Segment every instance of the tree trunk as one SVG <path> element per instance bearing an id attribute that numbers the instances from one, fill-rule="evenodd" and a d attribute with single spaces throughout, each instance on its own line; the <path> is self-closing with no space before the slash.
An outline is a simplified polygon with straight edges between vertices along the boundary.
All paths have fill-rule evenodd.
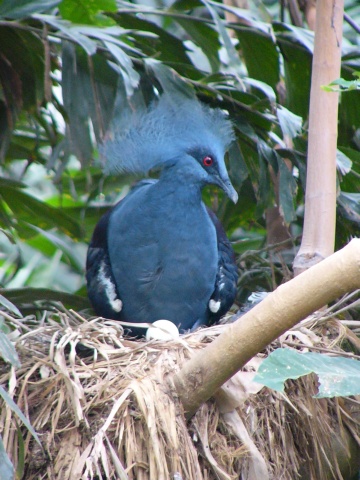
<path id="1" fill-rule="evenodd" d="M 315 38 L 312 73 L 310 101 L 307 170 L 305 206 L 305 214 L 302 240 L 300 249 L 294 261 L 294 270 L 295 276 L 333 253 L 334 249 L 336 214 L 336 162 L 338 107 L 338 93 L 332 92 L 325 92 L 321 87 L 340 77 L 343 12 L 343 0 L 317 0 Z"/>

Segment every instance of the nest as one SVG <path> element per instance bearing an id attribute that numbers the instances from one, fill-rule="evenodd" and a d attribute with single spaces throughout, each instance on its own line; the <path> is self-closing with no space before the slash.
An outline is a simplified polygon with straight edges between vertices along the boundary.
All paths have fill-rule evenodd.
<path id="1" fill-rule="evenodd" d="M 11 409 L 0 399 L 0 426 L 5 448 L 18 471 L 18 478 L 39 479 L 204 480 L 261 479 L 292 480 L 300 477 L 320 480 L 327 478 L 341 479 L 340 467 L 334 447 L 334 438 L 338 439 L 347 461 L 351 455 L 348 431 L 358 440 L 359 425 L 354 419 L 354 410 L 359 410 L 359 403 L 354 399 L 315 399 L 311 396 L 316 392 L 316 379 L 310 376 L 287 382 L 286 396 L 254 384 L 251 379 L 258 364 L 267 352 L 257 356 L 240 372 L 232 378 L 214 398 L 202 406 L 191 420 L 187 421 L 171 381 L 172 377 L 197 350 L 206 347 L 227 325 L 220 325 L 198 331 L 171 342 L 146 341 L 132 341 L 122 338 L 122 326 L 117 322 L 94 319 L 90 321 L 71 311 L 47 312 L 40 322 L 29 316 L 22 321 L 6 316 L 15 328 L 11 336 L 17 335 L 16 344 L 22 366 L 15 370 L 4 363 L 0 363 L 0 384 L 4 386 L 30 421 L 40 437 L 41 449 Z M 304 342 L 325 349 L 337 349 L 344 336 L 344 327 L 335 319 L 323 326 L 318 320 L 316 329 L 305 324 L 299 329 L 287 333 L 280 341 L 290 341 L 297 345 Z M 79 342 L 92 350 L 92 354 L 84 359 L 76 353 Z"/>

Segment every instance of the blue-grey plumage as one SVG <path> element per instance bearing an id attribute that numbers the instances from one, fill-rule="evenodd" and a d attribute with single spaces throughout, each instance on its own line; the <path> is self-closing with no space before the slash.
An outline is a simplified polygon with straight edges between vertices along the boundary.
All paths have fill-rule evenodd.
<path id="1" fill-rule="evenodd" d="M 154 167 L 163 167 L 158 181 L 142 181 L 98 223 L 89 248 L 87 262 L 87 281 L 89 297 L 97 314 L 129 322 L 153 322 L 160 319 L 170 320 L 183 331 L 214 322 L 230 308 L 236 293 L 237 272 L 233 251 L 219 222 L 213 213 L 209 213 L 201 199 L 201 189 L 208 183 L 219 185 L 235 203 L 238 196 L 229 179 L 223 156 L 232 138 L 232 127 L 222 111 L 211 109 L 194 100 L 163 97 L 147 111 L 134 114 L 125 132 L 120 132 L 105 143 L 101 153 L 107 157 L 107 171 L 147 171 Z"/>
<path id="2" fill-rule="evenodd" d="M 155 167 L 165 165 L 187 152 L 192 148 L 203 147 L 211 148 L 215 156 L 222 157 L 233 139 L 233 132 L 231 124 L 220 109 L 212 109 L 196 100 L 180 96 L 170 97 L 164 94 L 146 110 L 141 107 L 134 108 L 125 128 L 121 121 L 122 130 L 118 132 L 115 118 L 113 129 L 107 140 L 100 148 L 100 152 L 106 160 L 105 170 L 107 173 L 122 172 L 144 173 Z M 222 162 L 218 165 L 223 168 Z"/>

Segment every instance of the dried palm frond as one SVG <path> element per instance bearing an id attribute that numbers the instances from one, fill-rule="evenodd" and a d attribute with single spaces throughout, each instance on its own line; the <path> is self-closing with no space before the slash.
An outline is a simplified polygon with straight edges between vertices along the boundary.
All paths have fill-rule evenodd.
<path id="1" fill-rule="evenodd" d="M 76 312 L 48 312 L 40 323 L 32 317 L 12 321 L 13 335 L 22 365 L 17 371 L 0 362 L 0 384 L 4 386 L 31 422 L 42 440 L 43 450 L 36 444 L 25 428 L 19 436 L 19 423 L 13 411 L 0 399 L 0 430 L 5 447 L 15 466 L 21 465 L 23 448 L 25 461 L 24 479 L 70 479 L 173 480 L 294 479 L 305 473 L 313 479 L 342 478 L 333 448 L 335 434 L 338 438 L 346 458 L 349 448 L 349 441 L 343 422 L 351 429 L 354 438 L 360 434 L 359 424 L 354 419 L 354 411 L 359 410 L 359 403 L 335 399 L 315 399 L 316 379 L 310 376 L 287 382 L 286 395 L 255 385 L 250 379 L 266 352 L 256 357 L 227 383 L 213 399 L 202 406 L 190 422 L 186 420 L 172 384 L 172 377 L 195 351 L 206 347 L 227 325 L 220 325 L 198 331 L 170 342 L 148 341 L 131 341 L 122 337 L 123 331 L 120 323 L 101 319 L 86 320 Z M 303 323 L 278 341 L 308 348 L 340 349 L 338 343 L 344 336 L 340 321 L 332 320 L 325 327 L 333 333 L 330 340 L 323 328 L 313 328 L 310 323 Z M 75 352 L 80 342 L 88 349 L 89 356 L 83 358 Z"/>

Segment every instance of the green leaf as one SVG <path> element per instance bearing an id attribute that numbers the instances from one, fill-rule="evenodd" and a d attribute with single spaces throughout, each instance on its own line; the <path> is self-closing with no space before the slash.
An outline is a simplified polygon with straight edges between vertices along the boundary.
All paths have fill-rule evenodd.
<path id="1" fill-rule="evenodd" d="M 265 238 L 264 234 L 254 232 L 247 235 L 247 237 L 245 233 L 243 238 L 232 243 L 232 246 L 235 252 L 240 255 L 248 252 L 252 250 L 257 250 L 261 248 L 264 244 Z"/>
<path id="2" fill-rule="evenodd" d="M 137 55 L 143 56 L 142 51 L 136 48 L 131 45 L 131 39 L 128 31 L 121 27 L 116 25 L 110 27 L 104 28 L 100 28 L 95 26 L 83 25 L 78 25 L 77 28 L 78 32 L 86 36 L 97 39 L 103 42 L 107 41 L 108 42 L 113 43 L 117 45 L 121 48 Z M 144 32 L 144 37 L 148 38 L 154 36 L 150 33 Z M 121 40 L 121 37 L 125 37 L 125 41 Z"/>
<path id="3" fill-rule="evenodd" d="M 3 0 L 0 5 L 0 18 L 7 18 L 17 20 L 33 15 L 35 13 L 41 13 L 51 9 L 58 5 L 62 1 L 60 0 Z"/>
<path id="4" fill-rule="evenodd" d="M 202 0 L 205 5 L 209 11 L 217 27 L 219 35 L 221 39 L 227 53 L 229 60 L 229 66 L 231 67 L 239 73 L 241 72 L 241 62 L 229 35 L 225 25 L 225 22 L 221 19 L 213 5 L 217 5 L 215 3 L 207 0 Z"/>
<path id="5" fill-rule="evenodd" d="M 240 187 L 249 175 L 247 166 L 244 158 L 237 142 L 233 142 L 230 148 L 229 153 L 229 167 L 228 169 L 230 177 L 234 183 L 235 187 Z"/>
<path id="6" fill-rule="evenodd" d="M 0 295 L 0 304 L 4 307 L 10 312 L 19 317 L 22 318 L 22 314 L 21 313 L 16 306 L 5 297 L 2 295 Z"/>
<path id="7" fill-rule="evenodd" d="M 257 102 L 256 108 L 260 110 L 271 109 L 271 104 L 276 102 L 276 96 L 274 91 L 271 86 L 259 80 L 248 77 L 242 79 L 242 82 L 245 86 L 250 87 L 249 90 L 257 95 Z M 267 100 L 266 104 L 262 102 L 264 106 L 262 107 L 260 98 L 263 98 Z"/>
<path id="8" fill-rule="evenodd" d="M 277 108 L 277 115 L 283 135 L 288 137 L 288 138 L 292 139 L 300 133 L 302 128 L 302 119 L 300 116 L 296 115 L 284 107 L 280 105 Z"/>
<path id="9" fill-rule="evenodd" d="M 349 81 L 342 78 L 335 80 L 328 85 L 322 86 L 322 89 L 326 91 L 339 92 L 345 92 L 360 89 L 360 81 L 358 80 L 351 80 Z"/>
<path id="10" fill-rule="evenodd" d="M 21 368 L 21 364 L 18 355 L 14 346 L 8 338 L 6 334 L 0 330 L 0 354 L 4 361 L 9 363 L 13 366 L 17 368 Z"/>
<path id="11" fill-rule="evenodd" d="M 68 38 L 73 41 L 78 45 L 82 47 L 86 52 L 90 56 L 96 53 L 97 48 L 97 44 L 92 40 L 80 32 L 79 29 L 80 26 L 73 25 L 68 21 L 59 19 L 59 18 L 54 16 L 41 14 L 37 14 L 32 16 L 37 19 L 43 23 L 50 25 L 64 34 Z"/>
<path id="12" fill-rule="evenodd" d="M 109 62 L 112 67 L 118 67 L 114 69 L 123 77 L 126 92 L 129 97 L 133 94 L 135 88 L 138 86 L 140 78 L 139 74 L 133 68 L 131 59 L 129 57 L 121 48 L 114 44 L 108 41 L 105 41 L 104 44 L 108 50 L 113 56 L 116 59 L 117 63 Z"/>
<path id="13" fill-rule="evenodd" d="M 176 65 L 178 69 L 181 69 L 183 64 L 188 67 L 192 64 L 191 63 L 187 53 L 187 49 L 182 41 L 156 24 L 138 16 L 123 13 L 120 12 L 114 17 L 121 26 L 132 30 L 132 36 L 136 41 L 143 54 L 149 57 L 156 57 L 157 59 L 170 65 Z M 145 37 L 138 35 L 142 32 L 152 33 L 152 37 Z"/>
<path id="14" fill-rule="evenodd" d="M 68 116 L 67 135 L 69 142 L 68 150 L 72 151 L 83 165 L 88 165 L 91 160 L 93 151 L 89 122 L 89 104 L 84 92 L 88 93 L 91 88 L 91 81 L 88 69 L 81 63 L 75 47 L 71 42 L 63 42 L 62 55 L 62 89 L 64 105 Z"/>
<path id="15" fill-rule="evenodd" d="M 337 200 L 338 205 L 341 209 L 342 215 L 349 220 L 356 223 L 360 226 L 360 193 L 347 193 L 342 191 L 338 197 Z"/>
<path id="16" fill-rule="evenodd" d="M 275 92 L 279 81 L 280 69 L 280 60 L 278 50 L 270 33 L 269 27 L 267 26 L 268 32 L 265 32 L 263 28 L 259 28 L 239 27 L 235 29 L 236 34 L 239 39 L 241 48 L 241 53 L 244 58 L 249 77 L 259 80 L 271 86 Z"/>
<path id="17" fill-rule="evenodd" d="M 6 403 L 9 408 L 17 415 L 24 424 L 36 441 L 41 447 L 41 443 L 39 438 L 37 434 L 27 418 L 25 416 L 20 409 L 2 386 L 0 386 L 0 395 Z"/>
<path id="18" fill-rule="evenodd" d="M 11 188 L 17 189 L 22 188 L 26 188 L 26 184 L 13 179 L 8 178 L 0 177 L 0 188 L 6 187 Z"/>
<path id="19" fill-rule="evenodd" d="M 263 18 L 262 15 L 257 15 L 252 13 L 253 8 L 245 9 L 233 6 L 227 3 L 225 4 L 210 0 L 207 1 L 217 8 L 225 11 L 233 13 L 240 21 L 238 23 L 253 27 L 263 31 L 268 34 L 269 29 L 269 25 L 262 21 L 258 21 L 257 18 Z M 265 15 L 266 21 L 270 21 L 272 17 L 268 14 Z M 182 0 L 180 0 L 180 3 L 183 3 Z M 235 26 L 238 28 L 238 25 Z"/>
<path id="20" fill-rule="evenodd" d="M 121 79 L 108 64 L 107 60 L 102 56 L 97 54 L 91 57 L 92 69 L 91 76 L 84 77 L 82 83 L 83 89 L 82 93 L 83 101 L 88 103 L 88 109 L 95 135 L 98 142 L 102 140 L 110 122 L 113 114 L 114 106 L 119 83 L 121 82 Z M 78 60 L 81 64 L 81 69 L 84 69 L 83 62 L 86 60 L 82 56 Z M 93 87 L 96 83 L 96 88 Z"/>
<path id="21" fill-rule="evenodd" d="M 221 222 L 226 230 L 231 231 L 237 230 L 242 227 L 247 230 L 249 230 L 253 227 L 256 220 L 256 200 L 253 188 L 249 179 L 246 179 L 241 186 L 241 188 L 237 190 L 239 194 L 239 200 L 236 205 L 234 204 L 221 194 L 223 199 L 220 203 L 218 210 L 216 212 Z"/>
<path id="22" fill-rule="evenodd" d="M 290 168 L 280 156 L 277 156 L 278 161 L 279 173 L 279 196 L 280 210 L 284 218 L 285 223 L 289 224 L 291 222 L 296 219 L 296 215 L 294 205 L 295 196 L 296 188 L 296 183 L 293 176 L 292 171 L 292 167 Z"/>
<path id="23" fill-rule="evenodd" d="M 18 459 L 17 463 L 16 474 L 19 479 L 24 477 L 25 463 L 25 443 L 21 428 L 18 424 L 17 427 L 18 449 Z"/>
<path id="24" fill-rule="evenodd" d="M 302 153 L 297 151 L 284 148 L 278 148 L 275 153 L 285 160 L 290 160 L 294 166 L 296 166 L 299 172 L 300 183 L 305 190 L 306 180 L 306 153 L 302 154 Z"/>
<path id="25" fill-rule="evenodd" d="M 33 273 L 37 270 L 39 262 L 41 261 L 41 255 L 38 251 L 35 255 L 31 256 L 31 258 L 25 263 L 23 267 L 18 269 L 16 273 L 7 284 L 7 288 L 19 288 L 24 286 Z"/>
<path id="26" fill-rule="evenodd" d="M 360 395 L 360 362 L 356 360 L 342 357 L 332 357 L 325 355 L 311 352 L 301 353 L 297 351 L 285 348 L 279 348 L 272 352 L 261 364 L 257 374 L 254 379 L 255 382 L 261 383 L 268 387 L 281 392 L 284 392 L 284 382 L 289 379 L 296 379 L 314 372 L 319 377 L 319 393 L 314 397 L 319 398 L 356 395 Z"/>
<path id="27" fill-rule="evenodd" d="M 65 306 L 79 311 L 90 308 L 90 304 L 87 298 L 76 295 L 43 288 L 38 288 L 24 287 L 26 288 L 10 289 L 0 289 L 0 293 L 7 297 L 11 301 L 16 304 L 21 311 L 29 310 L 34 311 L 41 308 L 42 309 L 52 307 L 55 302 L 60 302 Z"/>
<path id="28" fill-rule="evenodd" d="M 339 118 L 338 141 L 340 145 L 348 146 L 353 144 L 354 140 L 358 145 L 358 139 L 356 139 L 356 133 L 360 128 L 360 120 L 359 116 L 360 106 L 360 95 L 359 88 L 355 90 L 348 90 L 345 94 L 341 94 L 339 108 Z M 359 49 L 356 50 L 354 55 L 344 56 L 342 60 L 341 77 L 346 81 L 352 81 L 357 69 L 358 71 L 360 67 L 360 58 Z"/>
<path id="29" fill-rule="evenodd" d="M 114 22 L 108 17 L 100 13 L 105 11 L 110 12 L 116 12 L 117 8 L 116 0 L 88 0 L 85 2 L 80 2 L 73 0 L 62 0 L 59 8 L 61 15 L 64 19 L 69 20 L 74 23 L 92 25 L 100 25 L 104 26 L 109 25 L 113 25 Z"/>
<path id="30" fill-rule="evenodd" d="M 152 59 L 146 59 L 144 62 L 149 71 L 155 76 L 164 91 L 170 94 L 175 94 L 180 92 L 184 95 L 190 98 L 194 97 L 195 93 L 192 87 L 187 83 L 172 69 L 168 67 L 162 63 L 156 60 Z"/>
<path id="31" fill-rule="evenodd" d="M 258 160 L 260 167 L 258 183 L 259 181 L 259 188 L 257 193 L 258 197 L 257 212 L 259 216 L 261 209 L 266 209 L 268 205 L 272 205 L 274 200 L 273 199 L 274 196 L 269 174 L 269 164 L 273 166 L 275 157 L 271 148 L 263 141 L 259 141 L 257 145 L 258 149 Z"/>
<path id="32" fill-rule="evenodd" d="M 360 170 L 360 151 L 354 149 L 349 147 L 339 146 L 338 151 L 342 153 L 344 156 L 341 161 L 344 165 L 343 166 L 345 167 L 344 174 L 339 176 L 339 179 L 341 183 L 341 190 L 348 192 L 360 192 L 359 178 Z M 340 171 L 338 159 L 337 157 L 337 167 L 338 171 Z M 349 166 L 352 168 L 349 171 Z"/>
<path id="33" fill-rule="evenodd" d="M 175 1 L 171 6 L 172 9 L 184 10 L 188 10 L 197 8 L 202 6 L 202 2 L 199 0 L 175 0 Z"/>
<path id="34" fill-rule="evenodd" d="M 339 149 L 352 163 L 357 165 L 360 171 L 360 151 L 358 150 L 356 150 L 350 147 L 344 146 L 339 146 Z"/>
<path id="35" fill-rule="evenodd" d="M 8 27 L 0 27 L 0 38 L 1 66 L 3 73 L 1 77 L 1 82 L 6 102 L 8 108 L 12 107 L 18 110 L 22 105 L 27 109 L 35 109 L 43 101 L 44 63 L 44 47 L 42 41 L 31 32 L 23 31 Z"/>
<path id="36" fill-rule="evenodd" d="M 5 450 L 1 435 L 0 436 L 0 476 L 1 480 L 14 480 L 14 468 L 12 463 Z"/>
<path id="37" fill-rule="evenodd" d="M 68 236 L 58 234 L 54 232 L 44 230 L 38 227 L 35 226 L 31 227 L 41 235 L 34 237 L 27 242 L 28 245 L 39 250 L 45 255 L 49 257 L 54 256 L 57 250 L 60 250 L 66 257 L 70 265 L 79 273 L 83 275 L 85 261 L 84 256 L 79 254 L 79 248 L 80 244 L 71 240 Z"/>
<path id="38" fill-rule="evenodd" d="M 286 91 L 286 105 L 289 110 L 303 118 L 305 122 L 308 116 L 311 77 L 312 55 L 312 43 L 313 35 L 305 30 L 285 24 L 275 23 L 274 28 L 277 42 L 282 54 L 284 64 Z"/>
<path id="39" fill-rule="evenodd" d="M 337 149 L 336 156 L 336 161 L 337 169 L 340 171 L 341 175 L 345 175 L 349 173 L 351 170 L 352 166 L 352 162 L 348 156 L 344 153 L 341 150 Z"/>
<path id="40" fill-rule="evenodd" d="M 205 23 L 195 21 L 189 16 L 188 18 L 174 17 L 174 21 L 180 25 L 186 32 L 195 45 L 199 47 L 207 58 L 209 62 L 212 72 L 217 72 L 220 64 L 219 51 L 221 46 L 218 34 L 213 27 Z"/>
<path id="41" fill-rule="evenodd" d="M 18 189 L 9 187 L 3 187 L 1 190 L 0 199 L 4 201 L 16 217 L 23 222 L 27 222 L 31 225 L 36 225 L 43 229 L 56 227 L 60 229 L 64 232 L 76 238 L 82 238 L 83 232 L 79 224 L 63 212 L 60 208 L 55 208 L 37 199 Z"/>

